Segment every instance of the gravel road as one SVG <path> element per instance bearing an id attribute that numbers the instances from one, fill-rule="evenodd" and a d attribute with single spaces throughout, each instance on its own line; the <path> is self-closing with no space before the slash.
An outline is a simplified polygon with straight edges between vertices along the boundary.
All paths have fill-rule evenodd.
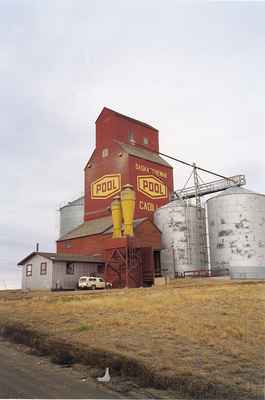
<path id="1" fill-rule="evenodd" d="M 115 399 L 123 397 L 109 390 L 90 377 L 82 375 L 81 371 L 76 370 L 73 368 L 64 368 L 50 362 L 47 358 L 35 356 L 24 351 L 20 351 L 18 346 L 0 339 L 0 398 L 47 399 L 58 398 L 65 399 L 69 398 L 76 399 L 86 398 L 103 399 Z"/>

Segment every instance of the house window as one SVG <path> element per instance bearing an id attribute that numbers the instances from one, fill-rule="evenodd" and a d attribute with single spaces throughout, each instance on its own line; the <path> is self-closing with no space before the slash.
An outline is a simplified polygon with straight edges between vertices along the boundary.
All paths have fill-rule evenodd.
<path id="1" fill-rule="evenodd" d="M 71 242 L 67 241 L 64 243 L 64 247 L 67 248 L 71 248 L 72 247 Z"/>
<path id="2" fill-rule="evenodd" d="M 108 157 L 109 153 L 109 149 L 108 148 L 104 148 L 102 151 L 102 157 L 104 158 Z"/>
<path id="3" fill-rule="evenodd" d="M 47 275 L 47 262 L 42 262 L 40 266 L 40 275 Z"/>
<path id="4" fill-rule="evenodd" d="M 26 276 L 28 277 L 32 276 L 32 264 L 28 264 L 27 266 L 26 264 Z"/>
<path id="5" fill-rule="evenodd" d="M 148 145 L 149 143 L 149 141 L 147 137 L 144 137 L 143 140 L 144 145 Z"/>
<path id="6" fill-rule="evenodd" d="M 74 263 L 67 263 L 66 266 L 66 274 L 69 275 L 73 275 L 74 273 Z"/>

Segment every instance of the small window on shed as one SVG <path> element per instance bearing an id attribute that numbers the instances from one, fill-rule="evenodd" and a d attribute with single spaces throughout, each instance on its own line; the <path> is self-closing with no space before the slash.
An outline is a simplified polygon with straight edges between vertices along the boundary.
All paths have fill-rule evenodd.
<path id="1" fill-rule="evenodd" d="M 42 262 L 40 266 L 40 275 L 46 275 L 47 273 L 47 262 Z"/>
<path id="2" fill-rule="evenodd" d="M 148 145 L 149 143 L 149 141 L 147 137 L 144 137 L 143 140 L 144 145 Z"/>
<path id="3" fill-rule="evenodd" d="M 74 273 L 74 263 L 67 263 L 66 266 L 66 274 L 69 275 L 73 275 Z"/>
<path id="4" fill-rule="evenodd" d="M 105 158 L 109 156 L 109 149 L 108 148 L 104 148 L 102 151 L 102 157 Z"/>
<path id="5" fill-rule="evenodd" d="M 28 264 L 27 266 L 26 264 L 26 276 L 28 277 L 32 276 L 32 264 Z"/>

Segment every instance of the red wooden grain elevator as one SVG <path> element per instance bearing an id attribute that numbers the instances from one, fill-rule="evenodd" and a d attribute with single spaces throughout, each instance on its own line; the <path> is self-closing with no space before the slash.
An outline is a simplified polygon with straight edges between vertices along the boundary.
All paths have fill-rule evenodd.
<path id="1" fill-rule="evenodd" d="M 112 222 L 110 212 L 110 205 L 113 197 L 120 193 L 122 187 L 126 184 L 131 184 L 135 190 L 136 198 L 134 221 L 135 238 L 134 242 L 137 248 L 145 248 L 143 252 L 145 260 L 150 259 L 146 247 L 153 251 L 156 269 L 159 265 L 159 251 L 161 247 L 159 230 L 153 223 L 153 214 L 156 209 L 169 202 L 173 189 L 173 169 L 167 162 L 158 155 L 159 147 L 159 141 L 158 130 L 147 124 L 104 107 L 96 121 L 96 147 L 85 167 L 85 198 L 84 223 L 57 241 L 57 252 L 87 255 L 96 254 L 106 255 L 107 240 L 111 237 L 112 229 Z M 140 275 L 130 286 L 138 286 L 142 284 L 142 279 Z"/>

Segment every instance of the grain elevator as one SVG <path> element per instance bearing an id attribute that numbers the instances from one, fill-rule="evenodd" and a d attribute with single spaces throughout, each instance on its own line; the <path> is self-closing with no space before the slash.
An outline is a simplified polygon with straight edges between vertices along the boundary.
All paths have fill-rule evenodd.
<path id="1" fill-rule="evenodd" d="M 265 196 L 241 188 L 246 182 L 244 174 L 227 177 L 161 153 L 159 149 L 159 133 L 157 129 L 148 124 L 104 107 L 96 121 L 96 143 L 95 148 L 84 168 L 84 195 L 60 207 L 60 236 L 56 243 L 56 253 L 46 253 L 34 252 L 20 262 L 23 267 L 23 277 L 24 287 L 31 288 L 47 287 L 65 289 L 75 288 L 81 271 L 98 275 L 112 283 L 113 288 L 152 286 L 157 276 L 164 276 L 170 278 L 193 276 L 211 276 L 229 272 L 232 278 L 264 279 L 265 258 L 264 229 Z M 162 156 L 192 168 L 192 172 L 184 187 L 174 191 L 173 180 L 173 168 Z M 205 182 L 200 178 L 198 170 L 215 175 L 215 181 Z M 212 195 L 218 192 L 222 193 L 208 199 L 206 209 L 201 201 L 202 196 Z M 50 284 L 44 282 L 49 267 Z M 34 263 L 38 263 L 41 256 L 40 273 Z M 193 179 L 193 186 L 188 186 L 189 179 Z"/>
<path id="2" fill-rule="evenodd" d="M 89 255 L 98 254 L 109 261 L 108 278 L 115 282 L 117 287 L 126 285 L 133 286 L 140 286 L 144 284 L 153 284 L 155 273 L 160 273 L 161 232 L 153 221 L 153 216 L 156 210 L 169 202 L 173 192 L 173 170 L 170 164 L 159 155 L 159 133 L 157 129 L 143 122 L 134 119 L 104 107 L 96 121 L 96 147 L 84 169 L 84 207 L 83 222 L 74 229 L 61 236 L 57 242 L 57 253 L 63 253 Z M 133 223 L 134 236 L 122 243 L 117 241 L 113 243 L 108 241 L 113 235 L 113 222 L 111 211 L 113 200 L 123 194 L 123 189 L 128 186 L 132 187 L 135 193 Z M 115 270 L 115 265 L 121 261 L 116 258 L 115 248 L 123 249 L 129 247 L 124 257 L 135 266 L 138 274 L 131 274 L 131 281 L 127 276 L 127 282 L 121 280 L 122 272 Z M 125 225 L 123 236 L 127 237 Z M 144 272 L 144 267 L 149 270 Z M 122 254 L 122 249 L 118 254 Z M 114 269 L 117 273 L 115 277 Z"/>

